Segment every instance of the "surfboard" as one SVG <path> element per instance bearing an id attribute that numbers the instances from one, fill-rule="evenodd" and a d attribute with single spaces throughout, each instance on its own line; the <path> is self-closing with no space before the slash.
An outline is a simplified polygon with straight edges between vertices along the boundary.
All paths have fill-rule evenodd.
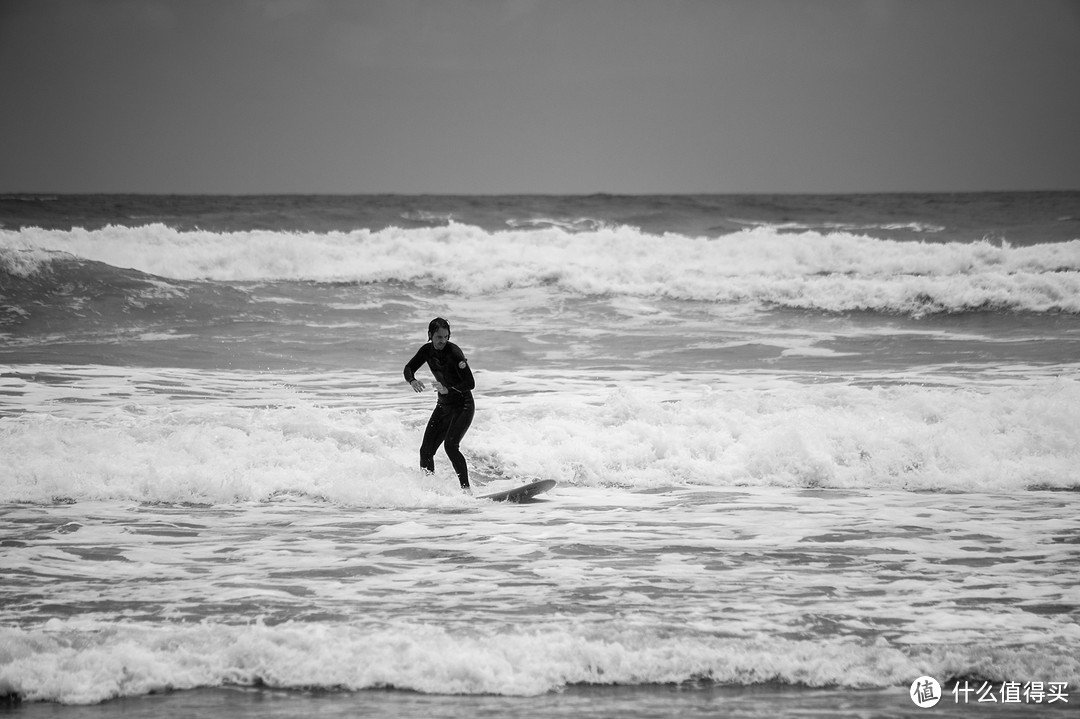
<path id="1" fill-rule="evenodd" d="M 535 496 L 551 489 L 557 485 L 556 481 L 548 479 L 531 482 L 527 484 L 510 489 L 485 495 L 481 495 L 477 498 L 494 501 L 523 502 L 528 502 L 533 500 Z"/>

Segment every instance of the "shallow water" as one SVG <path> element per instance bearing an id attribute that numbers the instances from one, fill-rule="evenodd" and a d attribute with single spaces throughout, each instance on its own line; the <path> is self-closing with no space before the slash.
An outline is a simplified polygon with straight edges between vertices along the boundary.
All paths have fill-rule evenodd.
<path id="1" fill-rule="evenodd" d="M 384 685 L 435 693 L 538 695 L 579 683 L 621 685 L 698 681 L 743 685 L 773 681 L 822 687 L 890 687 L 916 676 L 1043 677 L 1045 681 L 1074 681 L 1080 666 L 1073 651 L 1080 631 L 1072 616 L 1080 598 L 1076 493 L 961 494 L 746 488 L 731 492 L 692 488 L 632 492 L 564 487 L 529 505 L 495 504 L 447 493 L 440 508 L 354 510 L 286 495 L 262 504 L 206 507 L 97 502 L 4 509 L 5 565 L 2 618 L 8 651 L 30 652 L 7 678 L 44 699 L 79 686 L 69 699 L 97 700 L 172 687 L 264 683 L 277 687 L 370 688 Z"/>
<path id="2" fill-rule="evenodd" d="M 1080 684 L 1080 512 L 1080 248 L 1072 193 L 1018 196 L 769 198 L 146 198 L 18 200 L 44 221 L 37 228 L 0 218 L 0 570 L 0 693 L 24 698 L 15 714 L 296 715 L 529 715 L 914 716 L 908 689 L 922 675 L 946 685 L 939 714 L 1027 716 L 1076 704 L 960 705 L 949 692 L 954 683 Z M 477 377 L 477 415 L 463 446 L 475 476 L 497 485 L 551 477 L 560 485 L 531 505 L 500 505 L 463 495 L 441 455 L 434 477 L 417 472 L 417 445 L 434 398 L 410 392 L 400 373 L 432 316 L 448 316 Z"/>

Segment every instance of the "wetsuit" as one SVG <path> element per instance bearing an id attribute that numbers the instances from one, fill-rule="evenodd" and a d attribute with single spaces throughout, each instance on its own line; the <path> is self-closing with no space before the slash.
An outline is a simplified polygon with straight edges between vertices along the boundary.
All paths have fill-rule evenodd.
<path id="1" fill-rule="evenodd" d="M 455 344 L 448 341 L 442 350 L 436 350 L 431 342 L 422 346 L 404 368 L 404 380 L 411 383 L 415 378 L 415 373 L 423 364 L 427 363 L 435 379 L 448 390 L 448 394 L 438 394 L 437 403 L 429 420 L 420 450 L 420 467 L 434 473 L 434 455 L 441 443 L 451 462 L 463 488 L 469 487 L 468 471 L 465 459 L 459 448 L 460 442 L 469 428 L 474 414 L 474 404 L 471 391 L 475 386 L 473 375 L 461 349 Z"/>

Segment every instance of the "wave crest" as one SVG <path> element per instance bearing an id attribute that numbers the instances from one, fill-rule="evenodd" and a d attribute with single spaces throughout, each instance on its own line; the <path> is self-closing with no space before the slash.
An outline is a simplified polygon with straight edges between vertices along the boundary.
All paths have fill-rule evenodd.
<path id="1" fill-rule="evenodd" d="M 135 228 L 109 226 L 100 230 L 47 231 L 36 229 L 0 232 L 0 269 L 18 277 L 39 270 L 60 252 L 171 279 L 228 282 L 294 281 L 376 283 L 405 282 L 468 296 L 491 294 L 511 289 L 554 286 L 563 291 L 586 295 L 628 295 L 831 311 L 866 310 L 912 314 L 990 310 L 1080 313 L 1080 240 L 1018 247 L 985 241 L 970 243 L 898 242 L 843 232 L 782 233 L 772 228 L 753 228 L 715 239 L 672 234 L 649 235 L 631 227 L 607 227 L 587 232 L 569 232 L 558 228 L 490 232 L 477 227 L 452 223 L 444 227 L 324 233 L 179 231 L 159 224 Z"/>
<path id="2" fill-rule="evenodd" d="M 282 689 L 356 690 L 394 688 L 434 694 L 534 696 L 575 684 L 624 686 L 702 682 L 744 686 L 772 683 L 802 686 L 884 687 L 904 685 L 928 670 L 942 677 L 966 671 L 992 677 L 1040 676 L 1049 669 L 1055 678 L 1075 683 L 1079 669 L 1076 660 L 1061 649 L 1018 647 L 991 653 L 976 645 L 953 650 L 911 650 L 881 642 L 869 643 L 840 638 L 816 641 L 682 636 L 670 633 L 624 630 L 602 637 L 595 627 L 539 628 L 501 632 L 451 631 L 429 626 L 403 623 L 384 627 L 302 624 L 232 626 L 210 623 L 194 626 L 91 625 L 53 620 L 40 629 L 4 629 L 0 634 L 9 653 L 23 658 L 22 662 L 0 662 L 0 686 L 27 700 L 85 704 L 161 691 L 226 686 L 266 686 Z"/>

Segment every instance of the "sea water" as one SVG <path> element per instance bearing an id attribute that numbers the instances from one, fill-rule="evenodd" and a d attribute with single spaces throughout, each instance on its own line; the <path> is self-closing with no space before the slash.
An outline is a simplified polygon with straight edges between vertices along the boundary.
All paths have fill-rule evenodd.
<path id="1" fill-rule="evenodd" d="M 1080 193 L 876 196 L 293 197 L 4 196 L 0 204 L 0 692 L 16 715 L 427 716 L 804 716 L 922 716 L 908 693 L 922 676 L 940 682 L 938 711 L 1027 717 L 1080 704 Z M 434 477 L 419 472 L 417 448 L 435 396 L 413 393 L 400 374 L 435 316 L 446 316 L 475 373 L 477 414 L 463 447 L 477 482 L 496 489 L 543 477 L 560 485 L 528 505 L 493 504 L 463 493 L 441 453 Z"/>

